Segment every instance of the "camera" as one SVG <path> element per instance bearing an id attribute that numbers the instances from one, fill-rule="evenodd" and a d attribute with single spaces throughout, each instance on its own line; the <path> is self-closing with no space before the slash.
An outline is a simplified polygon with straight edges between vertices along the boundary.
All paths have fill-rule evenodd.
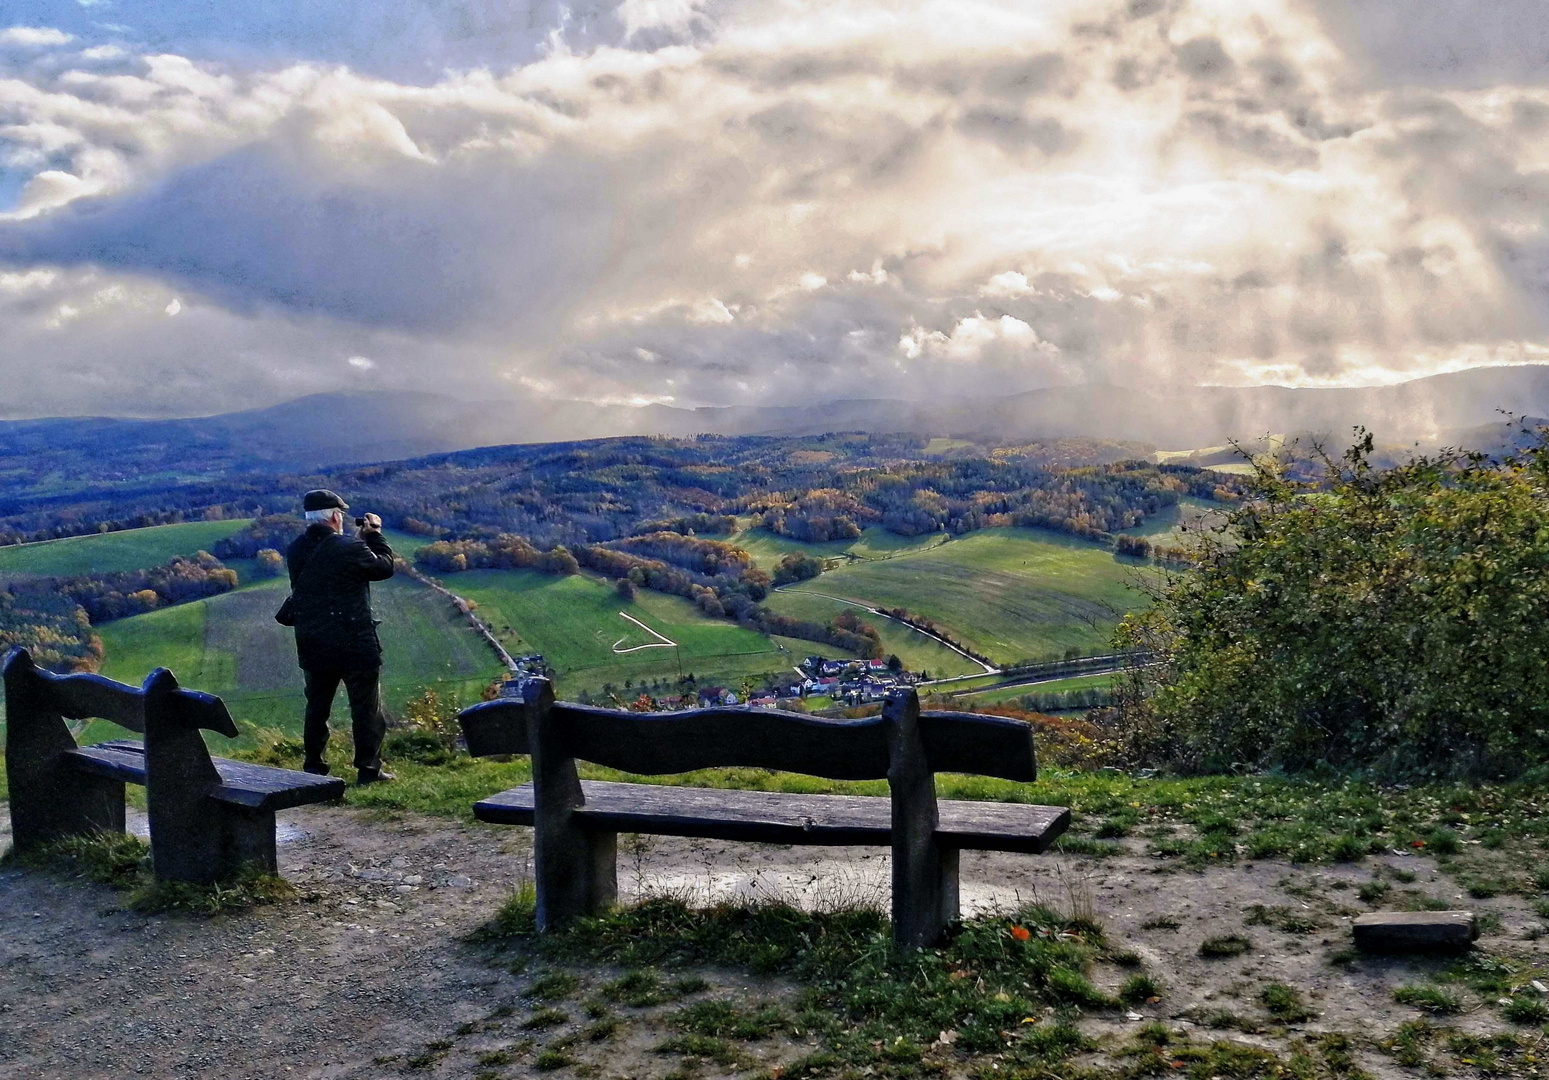
<path id="1" fill-rule="evenodd" d="M 356 517 L 354 520 L 357 528 L 365 528 L 367 524 L 365 517 Z"/>

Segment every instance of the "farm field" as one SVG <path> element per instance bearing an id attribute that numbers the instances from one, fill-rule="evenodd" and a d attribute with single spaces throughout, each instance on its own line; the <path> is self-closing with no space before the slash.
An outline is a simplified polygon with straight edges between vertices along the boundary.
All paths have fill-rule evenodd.
<path id="1" fill-rule="evenodd" d="M 855 606 L 808 591 L 792 588 L 771 592 L 764 605 L 776 613 L 826 624 L 842 611 L 854 614 L 877 629 L 885 654 L 897 654 L 908 671 L 927 671 L 931 678 L 948 678 L 983 671 L 981 666 L 924 635 L 893 620 L 870 614 Z M 836 657 L 837 649 L 816 643 L 807 643 L 807 652 Z M 816 581 L 828 581 L 828 575 L 824 575 Z"/>
<path id="2" fill-rule="evenodd" d="M 820 543 L 806 543 L 759 529 L 747 529 L 729 538 L 729 542 L 747 551 L 762 570 L 771 571 L 784 555 L 794 552 L 801 552 L 821 558 L 842 558 L 852 560 L 873 560 L 888 559 L 905 553 L 924 550 L 945 542 L 946 534 L 939 533 L 910 537 L 899 536 L 875 525 L 862 531 L 862 536 L 852 540 L 839 540 Z"/>
<path id="3" fill-rule="evenodd" d="M 1073 677 L 1038 683 L 1009 687 L 961 696 L 953 699 L 954 703 L 962 705 L 990 705 L 1015 704 L 1020 698 L 1033 694 L 1041 694 L 1090 689 L 1106 689 L 1114 684 L 1115 676 L 1110 673 Z"/>
<path id="4" fill-rule="evenodd" d="M 1224 523 L 1227 512 L 1221 504 L 1186 495 L 1175 505 L 1154 516 L 1141 525 L 1122 530 L 1120 534 L 1145 538 L 1154 544 L 1169 547 L 1186 547 L 1197 541 L 1202 534 Z"/>
<path id="5" fill-rule="evenodd" d="M 245 527 L 249 521 L 242 519 L 190 522 L 61 539 L 28 544 L 0 547 L 0 578 L 23 576 L 63 576 L 97 572 L 115 572 L 141 569 L 161 565 L 176 556 L 189 556 L 200 550 L 207 550 L 218 541 Z"/>
<path id="6" fill-rule="evenodd" d="M 973 533 L 921 551 L 878 562 L 850 563 L 781 591 L 778 595 L 825 594 L 863 601 L 879 607 L 900 607 L 927 618 L 1000 664 L 1060 658 L 1069 648 L 1088 654 L 1104 650 L 1120 616 L 1142 605 L 1145 597 L 1129 584 L 1147 569 L 1136 561 L 1118 558 L 1106 547 L 1045 531 L 997 527 Z"/>
<path id="7" fill-rule="evenodd" d="M 302 712 L 302 682 L 290 633 L 271 618 L 287 592 L 284 579 L 272 579 L 222 595 L 106 624 L 100 628 L 106 654 L 101 674 L 135 684 L 158 665 L 170 668 L 183 685 L 221 695 L 240 724 L 299 731 Z M 390 713 L 396 711 L 424 685 L 459 694 L 463 701 L 475 700 L 482 687 L 503 670 L 494 656 L 444 598 L 405 577 L 376 584 L 372 591 L 384 647 L 383 696 Z M 341 691 L 334 714 L 348 725 L 348 714 Z M 94 731 L 88 737 L 106 737 Z"/>
<path id="8" fill-rule="evenodd" d="M 789 669 L 815 647 L 810 643 L 768 637 L 725 620 L 708 618 L 683 598 L 641 590 L 634 601 L 624 602 L 613 588 L 586 574 L 558 577 L 525 570 L 480 570 L 447 576 L 445 585 L 479 605 L 479 615 L 513 655 L 540 652 L 557 672 L 558 691 L 566 695 L 600 691 L 606 683 L 623 690 L 624 683 L 678 678 L 680 672 L 693 673 L 701 684 L 719 682 L 738 686 L 743 678 Z M 628 649 L 658 641 L 656 637 L 620 616 L 622 611 L 676 642 L 679 648 L 647 648 L 616 654 L 613 648 Z"/>

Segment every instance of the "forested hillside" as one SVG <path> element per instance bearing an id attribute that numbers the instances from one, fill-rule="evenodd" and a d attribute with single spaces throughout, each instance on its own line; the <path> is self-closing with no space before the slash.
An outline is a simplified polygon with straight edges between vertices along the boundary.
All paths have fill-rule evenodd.
<path id="1" fill-rule="evenodd" d="M 750 515 L 771 532 L 810 542 L 851 537 L 870 524 L 907 536 L 943 530 L 959 534 L 997 525 L 1032 525 L 1094 538 L 1138 524 L 1187 495 L 1231 499 L 1234 480 L 1200 468 L 1113 460 L 1115 446 L 1082 439 L 1010 446 L 957 443 L 940 452 L 924 437 L 850 434 L 793 438 L 699 436 L 693 439 L 626 438 L 532 446 L 496 447 L 313 474 L 243 474 L 185 484 L 146 479 L 142 484 L 50 495 L 19 494 L 0 500 L 0 541 L 11 543 L 185 520 L 253 517 L 294 511 L 299 492 L 320 485 L 340 490 L 356 507 L 378 511 L 389 525 L 432 540 L 522 535 L 540 547 L 604 542 L 657 530 L 726 533 L 736 515 Z"/>

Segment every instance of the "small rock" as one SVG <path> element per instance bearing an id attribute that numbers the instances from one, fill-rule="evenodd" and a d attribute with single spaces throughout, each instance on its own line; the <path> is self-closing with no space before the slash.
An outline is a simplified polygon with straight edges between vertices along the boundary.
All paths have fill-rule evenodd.
<path id="1" fill-rule="evenodd" d="M 1125 1014 L 1128 1021 L 1135 1022 L 1143 1019 L 1142 1015 L 1134 1011 L 1130 1011 Z"/>
<path id="2" fill-rule="evenodd" d="M 472 879 L 464 875 L 452 875 L 447 879 L 446 886 L 457 888 L 464 888 L 472 886 Z"/>
<path id="3" fill-rule="evenodd" d="M 409 860 L 404 856 L 396 856 L 390 861 L 389 865 L 394 868 L 403 868 L 409 866 Z"/>
<path id="4" fill-rule="evenodd" d="M 422 884 L 423 880 L 423 876 L 416 874 L 405 876 L 402 880 L 402 885 L 416 886 Z"/>

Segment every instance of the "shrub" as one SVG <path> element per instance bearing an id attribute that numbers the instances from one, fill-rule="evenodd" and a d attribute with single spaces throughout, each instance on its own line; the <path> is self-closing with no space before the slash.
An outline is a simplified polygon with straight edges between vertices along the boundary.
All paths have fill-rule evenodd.
<path id="1" fill-rule="evenodd" d="M 1201 536 L 1197 570 L 1168 576 L 1153 607 L 1121 623 L 1117 644 L 1151 653 L 1161 663 L 1132 670 L 1120 682 L 1118 721 L 1132 755 L 1192 770 L 1217 770 L 1243 764 L 1301 769 L 1323 764 L 1366 767 L 1386 776 L 1505 776 L 1549 760 L 1549 635 L 1549 533 L 1542 524 L 1549 495 L 1549 432 L 1517 456 L 1498 461 L 1449 451 L 1382 470 L 1372 465 L 1373 441 L 1367 434 L 1338 461 L 1319 455 L 1313 481 L 1297 481 L 1275 463 L 1257 465 L 1250 496 L 1231 513 L 1228 532 Z"/>

